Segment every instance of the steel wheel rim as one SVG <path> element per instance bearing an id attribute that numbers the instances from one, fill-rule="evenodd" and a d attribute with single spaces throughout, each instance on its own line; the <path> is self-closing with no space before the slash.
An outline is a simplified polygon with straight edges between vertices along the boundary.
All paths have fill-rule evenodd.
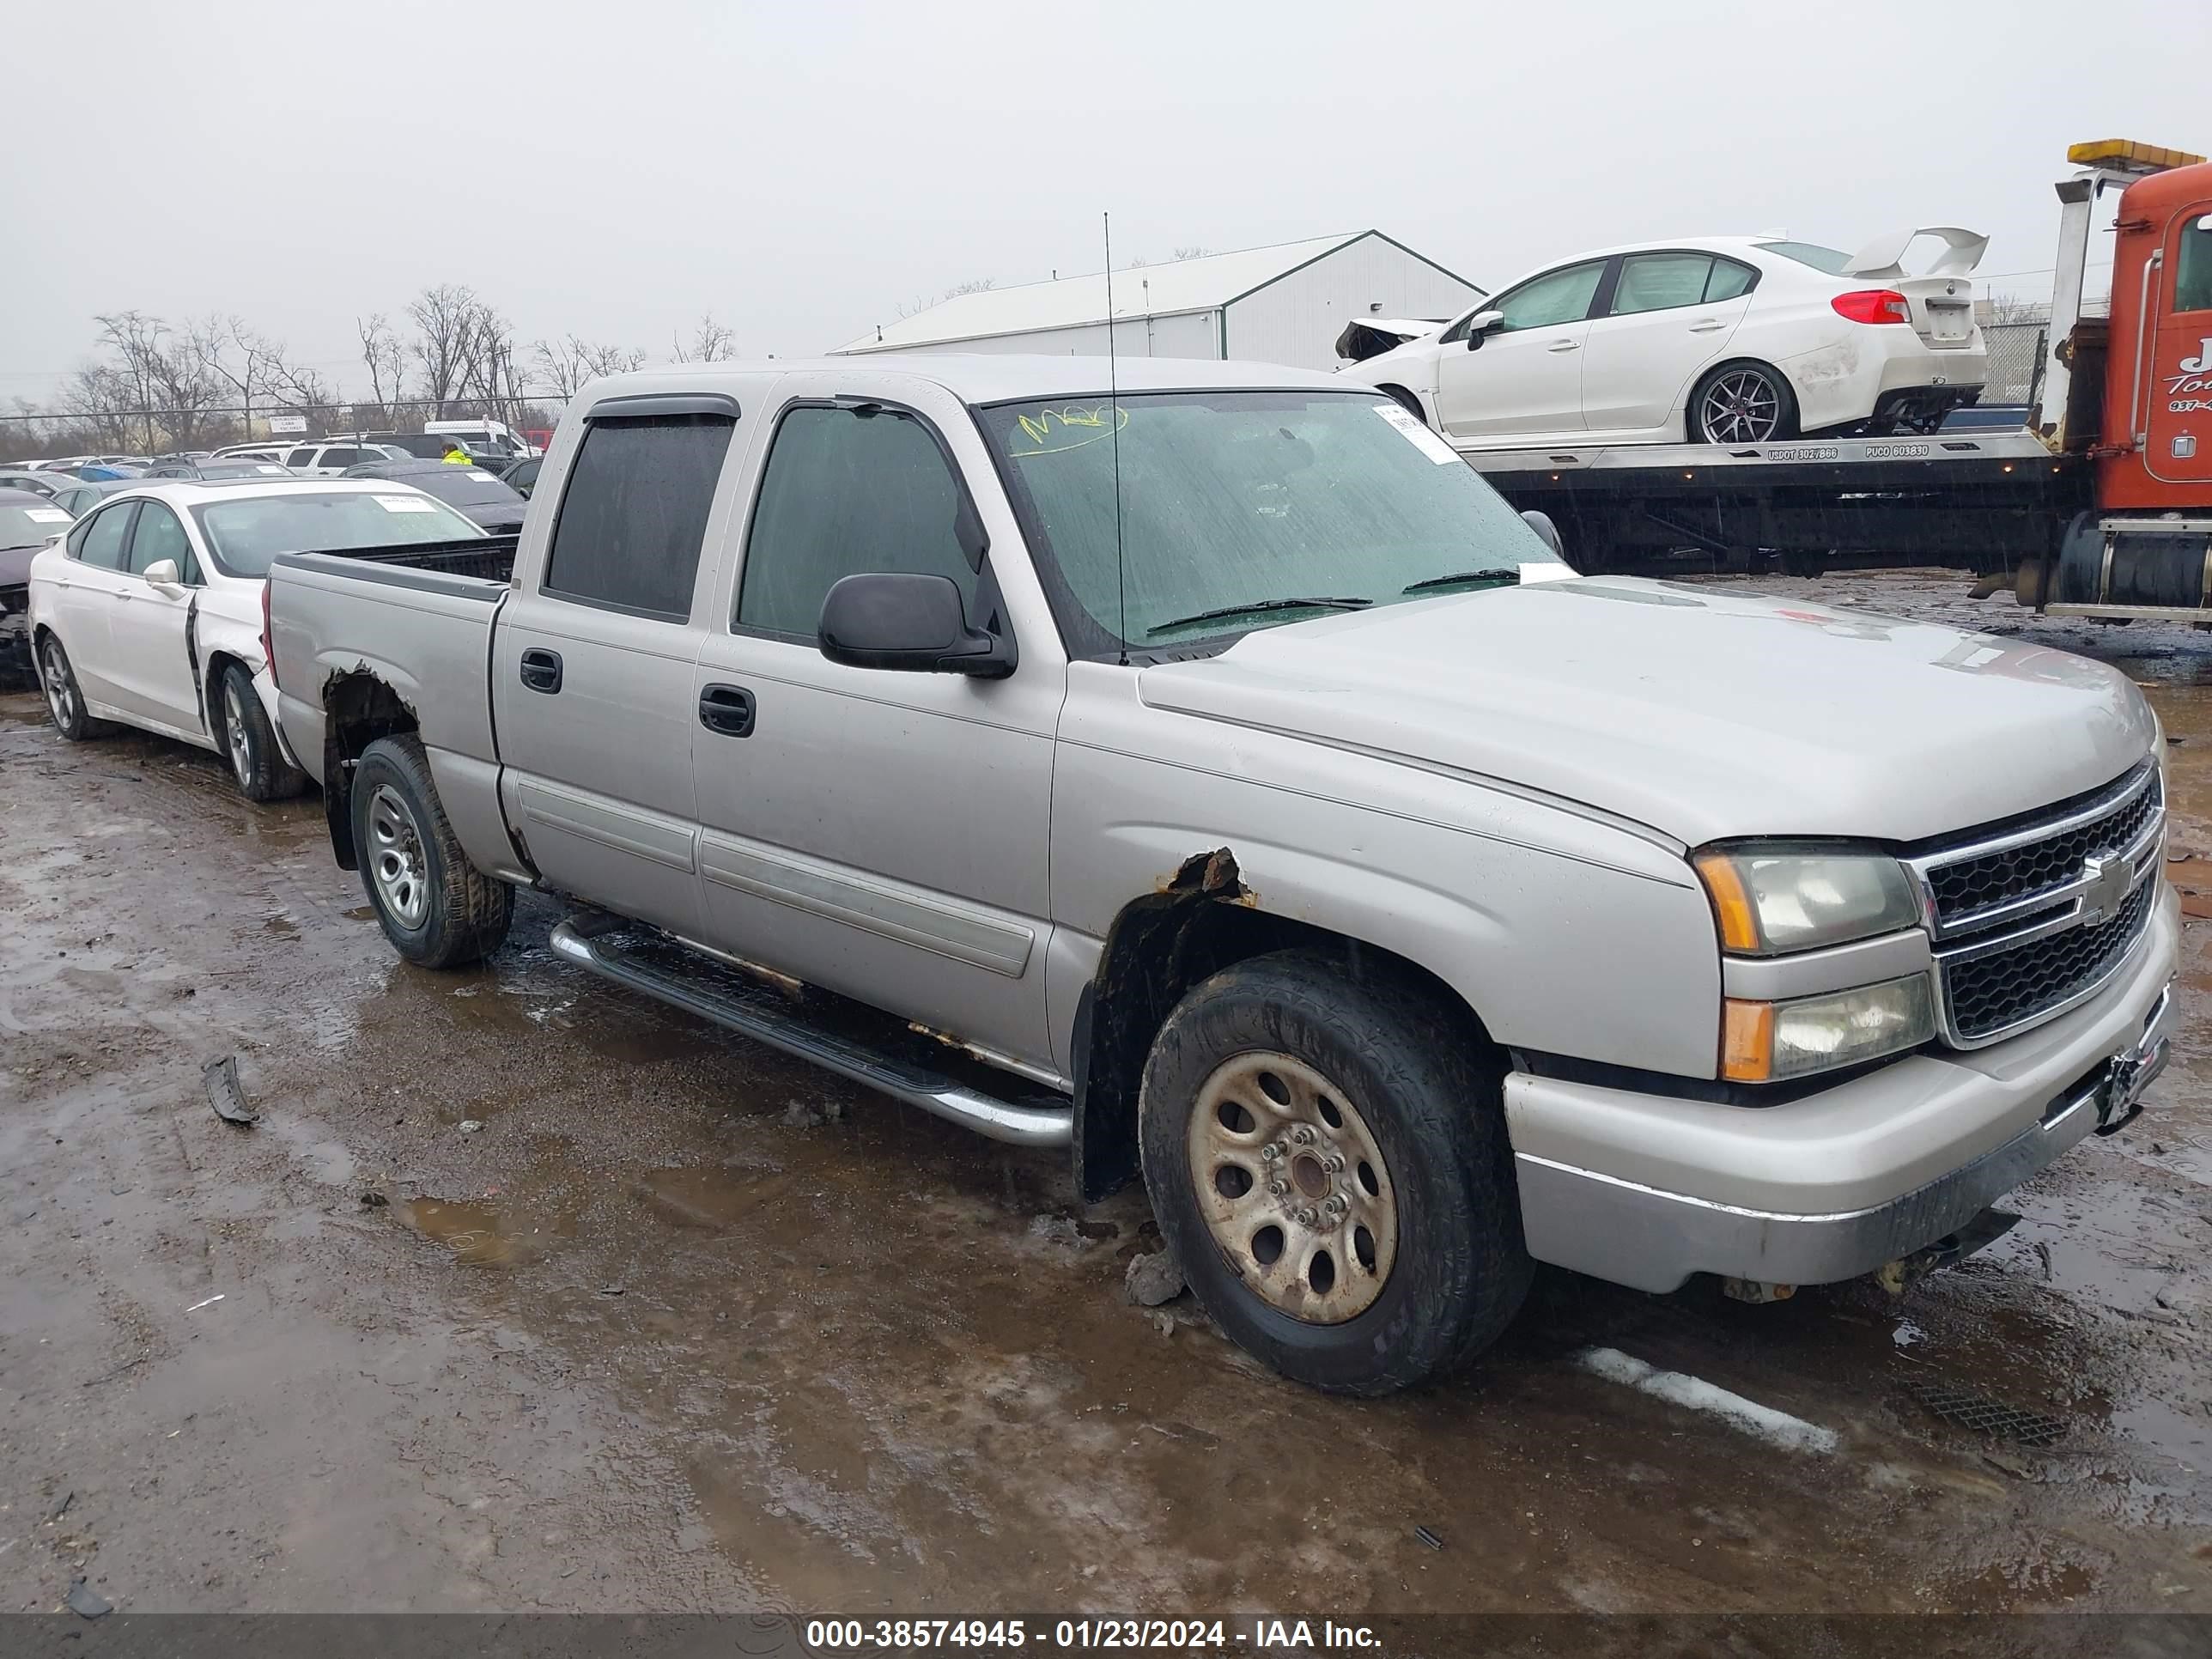
<path id="1" fill-rule="evenodd" d="M 370 843 L 370 868 L 380 901 L 390 915 L 410 929 L 421 926 L 428 908 L 428 887 L 425 875 L 422 837 L 415 817 L 404 799 L 389 785 L 378 785 L 371 797 L 368 813 Z"/>
<path id="2" fill-rule="evenodd" d="M 1781 395 L 1768 376 L 1755 369 L 1738 369 L 1723 374 L 1708 388 L 1701 402 L 1700 424 L 1710 441 L 1724 443 L 1756 442 L 1770 438 L 1779 427 Z"/>
<path id="3" fill-rule="evenodd" d="M 75 698 L 68 672 L 57 647 L 49 642 L 41 653 L 44 681 L 51 712 L 58 726 L 65 731 L 73 719 Z"/>
<path id="4" fill-rule="evenodd" d="M 224 689 L 224 708 L 227 744 L 235 775 L 241 784 L 250 783 L 252 771 L 250 746 L 246 723 L 234 681 L 227 681 Z"/>
<path id="5" fill-rule="evenodd" d="M 1198 1211 L 1230 1269 L 1270 1308 L 1307 1324 L 1335 1325 L 1353 1319 L 1373 1305 L 1391 1276 L 1398 1232 L 1395 1188 L 1379 1146 L 1363 1115 L 1344 1091 L 1315 1068 L 1286 1054 L 1263 1051 L 1243 1054 L 1218 1065 L 1200 1089 L 1188 1128 L 1188 1162 Z"/>

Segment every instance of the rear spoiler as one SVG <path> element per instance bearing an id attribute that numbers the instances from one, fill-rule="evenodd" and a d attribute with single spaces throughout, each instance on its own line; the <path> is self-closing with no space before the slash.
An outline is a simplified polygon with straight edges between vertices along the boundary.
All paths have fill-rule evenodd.
<path id="1" fill-rule="evenodd" d="M 1946 243 L 1946 250 L 1923 275 L 1934 276 L 1964 276 L 1975 269 L 1985 252 L 1989 237 L 1959 227 L 1921 227 L 1886 234 L 1875 239 L 1851 257 L 1839 275 L 1871 280 L 1898 280 L 1911 275 L 1902 268 L 1902 258 L 1909 246 L 1920 236 L 1935 236 Z"/>

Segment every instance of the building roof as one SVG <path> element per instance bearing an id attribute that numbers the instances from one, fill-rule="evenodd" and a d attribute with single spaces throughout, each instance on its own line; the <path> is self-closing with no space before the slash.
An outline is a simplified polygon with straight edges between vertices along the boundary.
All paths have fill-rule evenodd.
<path id="1" fill-rule="evenodd" d="M 868 353 L 1101 324 L 1107 319 L 1107 281 L 1102 272 L 962 295 L 839 347 L 840 354 Z M 1338 249 L 1380 233 L 1364 230 L 1117 270 L 1112 276 L 1113 315 L 1119 320 L 1218 309 Z"/>

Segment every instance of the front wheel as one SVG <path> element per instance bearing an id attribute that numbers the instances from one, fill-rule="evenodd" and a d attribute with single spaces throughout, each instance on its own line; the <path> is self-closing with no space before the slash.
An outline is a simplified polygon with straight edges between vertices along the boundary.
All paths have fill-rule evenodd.
<path id="1" fill-rule="evenodd" d="M 1780 372 L 1759 362 L 1736 362 L 1721 365 L 1700 378 L 1690 398 L 1686 416 L 1687 441 L 1722 444 L 1750 444 L 1793 437 L 1797 432 L 1797 410 L 1793 389 Z"/>
<path id="2" fill-rule="evenodd" d="M 301 793 L 307 784 L 306 775 L 285 759 L 273 726 L 254 689 L 251 674 L 241 664 L 231 663 L 225 667 L 217 689 L 216 701 L 225 753 L 240 790 L 250 801 L 263 802 L 289 798 Z"/>
<path id="3" fill-rule="evenodd" d="M 1362 1395 L 1386 1395 L 1448 1370 L 1494 1340 L 1521 1306 L 1534 1272 L 1523 1244 L 1500 1097 L 1502 1066 L 1427 988 L 1390 974 L 1358 975 L 1320 953 L 1286 951 L 1230 966 L 1194 988 L 1168 1018 L 1147 1062 L 1139 1104 L 1144 1174 L 1159 1224 L 1199 1301 L 1234 1340 L 1285 1376 L 1321 1389 Z"/>
<path id="4" fill-rule="evenodd" d="M 350 802 L 355 853 L 363 884 L 387 939 L 402 957 L 422 966 L 442 969 L 473 963 L 503 942 L 512 919 L 513 890 L 507 884 L 477 871 L 470 862 L 442 810 L 420 739 L 410 735 L 378 739 L 368 746 L 353 774 Z"/>

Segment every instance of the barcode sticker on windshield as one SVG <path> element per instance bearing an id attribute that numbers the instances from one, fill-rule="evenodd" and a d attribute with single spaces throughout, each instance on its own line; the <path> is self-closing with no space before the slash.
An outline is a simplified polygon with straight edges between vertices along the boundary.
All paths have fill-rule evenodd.
<path id="1" fill-rule="evenodd" d="M 1443 465 L 1459 462 L 1462 458 L 1440 436 L 1395 402 L 1382 402 L 1373 405 L 1379 416 L 1402 433 L 1435 464 Z"/>
<path id="2" fill-rule="evenodd" d="M 465 475 L 471 479 L 487 482 L 495 481 L 494 475 L 482 471 L 471 471 Z"/>
<path id="3" fill-rule="evenodd" d="M 34 521 L 44 523 L 71 523 L 70 516 L 66 511 L 57 508 L 35 507 L 25 509 L 27 517 Z"/>
<path id="4" fill-rule="evenodd" d="M 420 496 L 410 497 L 378 495 L 374 498 L 389 513 L 430 513 L 435 510 L 434 504 L 427 499 Z"/>

